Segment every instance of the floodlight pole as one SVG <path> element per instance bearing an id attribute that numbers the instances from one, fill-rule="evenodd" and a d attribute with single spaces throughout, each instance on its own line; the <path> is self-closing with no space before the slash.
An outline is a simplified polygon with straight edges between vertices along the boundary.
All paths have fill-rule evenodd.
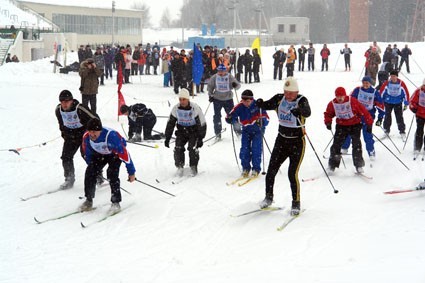
<path id="1" fill-rule="evenodd" d="M 115 1 L 112 1 L 112 46 L 114 46 L 114 21 L 115 5 Z"/>

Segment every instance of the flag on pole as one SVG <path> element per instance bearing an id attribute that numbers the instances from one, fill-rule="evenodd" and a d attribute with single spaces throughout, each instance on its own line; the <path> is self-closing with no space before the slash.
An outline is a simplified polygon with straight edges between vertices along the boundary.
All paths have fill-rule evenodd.
<path id="1" fill-rule="evenodd" d="M 204 68 L 202 60 L 202 56 L 201 52 L 198 47 L 197 48 L 194 42 L 193 47 L 193 59 L 192 70 L 193 82 L 198 85 L 200 84 L 203 75 L 204 69 Z"/>
<path id="2" fill-rule="evenodd" d="M 261 51 L 260 38 L 258 37 L 256 38 L 255 38 L 252 44 L 251 49 L 255 49 L 255 47 L 258 51 L 259 56 L 261 57 Z"/>
<path id="3" fill-rule="evenodd" d="M 121 106 L 126 104 L 123 96 L 121 92 L 122 84 L 123 80 L 123 76 L 121 62 L 119 62 L 118 69 L 118 106 L 118 116 L 123 115 L 120 110 Z"/>

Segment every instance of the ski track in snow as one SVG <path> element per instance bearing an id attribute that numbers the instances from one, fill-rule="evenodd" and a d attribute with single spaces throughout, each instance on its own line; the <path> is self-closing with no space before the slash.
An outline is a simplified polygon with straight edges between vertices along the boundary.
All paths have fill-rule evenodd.
<path id="1" fill-rule="evenodd" d="M 175 185 L 170 184 L 174 177 L 173 143 L 169 149 L 158 143 L 159 148 L 153 149 L 130 144 L 128 148 L 136 166 L 138 179 L 176 195 L 172 197 L 140 183 L 127 183 L 125 165 L 121 166 L 121 186 L 132 194 L 122 192 L 123 206 L 133 205 L 111 218 L 82 230 L 80 223 L 90 224 L 103 216 L 109 207 L 110 187 L 97 189 L 94 204 L 97 210 L 38 225 L 33 220 L 34 215 L 41 220 L 64 214 L 77 208 L 82 203 L 85 163 L 77 152 L 75 156 L 76 180 L 74 188 L 23 202 L 19 199 L 57 188 L 64 179 L 60 158 L 62 143 L 54 111 L 60 90 L 68 89 L 81 101 L 78 89 L 80 81 L 77 73 L 53 74 L 49 58 L 30 63 L 6 64 L 0 68 L 0 95 L 3 99 L 0 111 L 3 133 L 0 137 L 0 149 L 20 149 L 20 155 L 7 151 L 1 152 L 0 188 L 3 211 L 0 250 L 3 271 L 0 275 L 0 282 L 267 282 L 401 282 L 407 279 L 412 282 L 422 282 L 424 278 L 425 248 L 423 244 L 425 215 L 423 191 L 396 195 L 384 195 L 383 191 L 415 187 L 424 177 L 425 162 L 413 160 L 414 123 L 405 150 L 399 155 L 387 138 L 382 141 L 411 169 L 407 170 L 379 142 L 375 142 L 377 157 L 372 169 L 364 149 L 365 172 L 373 181 L 356 176 L 351 156 L 344 156 L 346 170 L 342 164 L 330 178 L 340 194 L 334 194 L 327 178 L 323 176 L 314 181 L 301 183 L 301 206 L 307 210 L 280 233 L 275 230 L 289 215 L 291 196 L 287 176 L 288 160 L 282 165 L 275 181 L 275 206 L 284 206 L 285 210 L 252 214 L 236 218 L 230 216 L 258 208 L 258 202 L 264 198 L 264 175 L 242 187 L 225 185 L 240 174 L 234 155 L 230 130 L 223 133 L 223 141 L 209 148 L 207 142 L 200 150 L 199 171 L 204 173 Z M 337 86 L 344 86 L 349 93 L 358 84 L 364 61 L 363 55 L 369 43 L 349 44 L 353 51 L 353 72 L 339 72 L 344 67 L 343 56 L 339 58 L 336 72 L 295 72 L 302 93 L 309 99 L 313 115 L 307 119 L 307 131 L 319 157 L 330 152 L 322 152 L 332 136 L 323 124 L 323 113 Z M 171 88 L 162 88 L 162 76 L 132 77 L 133 84 L 124 85 L 122 90 L 127 104 L 144 103 L 159 116 L 168 116 L 172 106 L 178 101 Z M 127 118 L 123 116 L 118 121 L 115 73 L 113 80 L 105 80 L 106 86 L 99 87 L 98 112 L 104 124 L 122 133 L 121 122 L 127 131 Z M 261 77 L 261 84 L 243 84 L 238 95 L 246 88 L 252 89 L 256 98 L 267 98 L 282 91 L 283 82 L 271 80 L 273 46 L 262 49 L 264 73 Z M 308 141 L 299 179 L 319 176 L 323 171 Z M 275 112 L 269 111 L 271 121 L 264 134 L 271 150 L 277 134 L 278 122 Z M 411 43 L 415 61 L 425 66 L 425 57 L 415 55 L 425 52 L 425 43 Z M 412 59 L 410 79 L 419 86 L 424 77 Z M 341 44 L 330 44 L 331 53 L 329 69 L 333 71 Z M 213 135 L 213 110 L 211 106 L 206 115 L 208 125 L 207 138 Z M 193 100 L 205 111 L 209 103 L 206 94 L 200 94 Z M 155 130 L 163 132 L 168 119 L 159 117 Z M 409 110 L 403 115 L 407 128 L 413 116 Z M 404 144 L 398 136 L 392 138 L 401 151 Z M 69 53 L 68 62 L 74 62 L 77 53 Z M 265 147 L 266 168 L 271 154 Z M 410 82 L 400 75 L 413 93 L 414 88 Z M 375 126 L 374 131 L 379 137 L 383 132 Z M 397 133 L 394 118 L 391 133 Z M 236 149 L 239 156 L 240 141 L 236 140 Z M 328 160 L 320 158 L 326 169 Z M 316 57 L 316 68 L 321 65 Z"/>

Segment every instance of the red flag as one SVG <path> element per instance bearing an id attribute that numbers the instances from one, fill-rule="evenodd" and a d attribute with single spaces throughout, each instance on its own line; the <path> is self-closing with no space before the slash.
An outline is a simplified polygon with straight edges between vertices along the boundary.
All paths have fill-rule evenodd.
<path id="1" fill-rule="evenodd" d="M 120 110 L 121 106 L 126 104 L 123 96 L 121 92 L 122 84 L 123 80 L 123 76 L 122 71 L 121 62 L 119 62 L 118 69 L 118 116 L 123 115 Z"/>

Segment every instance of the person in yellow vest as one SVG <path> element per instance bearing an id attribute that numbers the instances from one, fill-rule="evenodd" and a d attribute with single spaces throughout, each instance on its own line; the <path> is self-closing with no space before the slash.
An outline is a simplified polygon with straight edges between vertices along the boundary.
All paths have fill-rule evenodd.
<path id="1" fill-rule="evenodd" d="M 291 47 L 290 47 L 286 56 L 287 58 L 286 63 L 287 73 L 287 77 L 293 77 L 294 72 L 295 60 L 296 60 L 295 49 L 294 49 Z"/>

